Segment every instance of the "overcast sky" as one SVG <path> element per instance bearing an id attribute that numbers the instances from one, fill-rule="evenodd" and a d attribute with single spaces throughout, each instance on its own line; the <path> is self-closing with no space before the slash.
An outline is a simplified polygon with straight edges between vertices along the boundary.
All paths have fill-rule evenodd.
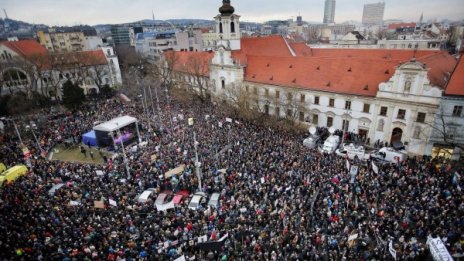
<path id="1" fill-rule="evenodd" d="M 211 19 L 218 13 L 218 9 L 223 2 L 220 0 L 0 0 L 0 8 L 5 8 L 8 13 L 9 18 L 20 20 L 32 23 L 41 23 L 49 25 L 104 24 L 133 22 L 144 19 L 152 19 L 152 8 L 155 14 L 155 18 L 163 20 L 177 18 Z M 242 21 L 252 21 L 261 22 L 274 19 L 287 19 L 296 16 L 300 13 L 305 21 L 321 22 L 323 17 L 324 0 L 232 0 L 231 4 L 235 7 L 236 13 L 242 16 Z M 459 20 L 464 19 L 464 0 L 387 0 L 386 5 L 384 19 L 401 19 L 407 21 L 417 21 L 423 11 L 425 21 L 432 19 L 440 20 L 446 18 L 453 20 Z M 379 2 L 376 0 L 336 0 L 335 22 L 340 23 L 349 20 L 361 21 L 363 5 L 367 3 Z M 1 17 L 5 17 L 2 12 Z"/>

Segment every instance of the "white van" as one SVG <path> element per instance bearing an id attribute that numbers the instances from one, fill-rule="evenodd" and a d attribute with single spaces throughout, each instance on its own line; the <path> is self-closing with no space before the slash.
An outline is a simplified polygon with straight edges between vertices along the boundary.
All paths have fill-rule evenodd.
<path id="1" fill-rule="evenodd" d="M 208 206 L 210 206 L 217 209 L 218 207 L 219 209 L 220 201 L 220 194 L 218 193 L 213 193 L 208 203 Z"/>
<path id="2" fill-rule="evenodd" d="M 323 148 L 319 148 L 320 152 L 324 153 L 330 153 L 328 154 L 335 152 L 335 151 L 338 147 L 340 142 L 340 137 L 336 135 L 330 135 L 325 141 L 322 147 Z"/>
<path id="3" fill-rule="evenodd" d="M 352 160 L 357 156 L 359 160 L 367 160 L 370 158 L 370 154 L 366 152 L 364 147 L 361 145 L 356 145 L 352 143 L 348 144 L 345 144 L 335 151 L 336 154 L 343 157 L 346 157 Z"/>
<path id="4" fill-rule="evenodd" d="M 384 147 L 373 153 L 370 156 L 375 159 L 376 159 L 393 163 L 397 163 L 402 162 L 407 159 L 407 154 L 405 150 L 395 150 L 394 148 L 388 147 Z"/>

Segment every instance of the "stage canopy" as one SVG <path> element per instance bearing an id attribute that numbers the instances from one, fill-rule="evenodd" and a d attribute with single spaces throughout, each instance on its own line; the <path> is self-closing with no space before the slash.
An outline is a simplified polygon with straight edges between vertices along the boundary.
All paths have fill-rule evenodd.
<path id="1" fill-rule="evenodd" d="M 122 128 L 133 123 L 137 123 L 137 119 L 133 117 L 129 116 L 124 116 L 116 118 L 98 125 L 92 128 L 96 131 L 108 132 L 112 132 Z"/>
<path id="2" fill-rule="evenodd" d="M 89 132 L 84 134 L 82 140 L 83 144 L 88 145 L 90 143 L 91 146 L 95 146 L 97 145 L 97 141 L 95 131 L 93 131 L 93 130 Z"/>

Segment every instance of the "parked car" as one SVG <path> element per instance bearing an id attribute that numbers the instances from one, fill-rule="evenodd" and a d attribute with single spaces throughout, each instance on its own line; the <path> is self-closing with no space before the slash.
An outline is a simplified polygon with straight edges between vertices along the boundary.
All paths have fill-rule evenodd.
<path id="1" fill-rule="evenodd" d="M 173 198 L 173 203 L 176 205 L 181 205 L 185 198 L 188 198 L 189 194 L 188 191 L 184 190 L 182 190 L 177 193 L 176 194 Z"/>
<path id="2" fill-rule="evenodd" d="M 167 193 L 163 192 L 164 193 L 160 193 L 157 197 L 155 201 L 155 205 L 160 205 L 164 204 L 165 201 L 168 195 Z"/>
<path id="3" fill-rule="evenodd" d="M 137 201 L 141 203 L 144 203 L 148 201 L 149 197 L 155 190 L 154 188 L 150 188 L 146 190 L 137 197 Z"/>
<path id="4" fill-rule="evenodd" d="M 319 147 L 319 151 L 323 153 L 330 153 L 328 154 L 335 152 L 335 151 L 338 147 L 340 142 L 340 137 L 337 135 L 331 135 L 325 140 L 323 146 L 321 147 Z"/>
<path id="5" fill-rule="evenodd" d="M 201 204 L 206 202 L 206 196 L 204 193 L 198 192 L 194 194 L 188 206 L 189 209 L 196 210 L 201 206 Z"/>
<path id="6" fill-rule="evenodd" d="M 208 206 L 210 206 L 216 209 L 218 209 L 220 205 L 220 193 L 213 193 L 210 198 L 209 203 L 208 201 Z"/>

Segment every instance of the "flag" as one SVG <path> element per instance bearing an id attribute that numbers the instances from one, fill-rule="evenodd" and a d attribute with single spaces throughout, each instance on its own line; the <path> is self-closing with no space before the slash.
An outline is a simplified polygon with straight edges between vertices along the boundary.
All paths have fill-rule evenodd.
<path id="1" fill-rule="evenodd" d="M 193 118 L 188 118 L 188 125 L 191 126 L 192 126 L 194 122 Z"/>
<path id="2" fill-rule="evenodd" d="M 393 258 L 396 260 L 396 251 L 393 246 L 392 241 L 390 241 L 389 244 L 389 251 Z"/>
<path id="3" fill-rule="evenodd" d="M 378 174 L 378 168 L 374 163 L 373 161 L 372 164 L 372 168 L 375 173 Z"/>
<path id="4" fill-rule="evenodd" d="M 117 202 L 111 199 L 109 199 L 109 204 L 113 206 L 117 206 Z"/>

